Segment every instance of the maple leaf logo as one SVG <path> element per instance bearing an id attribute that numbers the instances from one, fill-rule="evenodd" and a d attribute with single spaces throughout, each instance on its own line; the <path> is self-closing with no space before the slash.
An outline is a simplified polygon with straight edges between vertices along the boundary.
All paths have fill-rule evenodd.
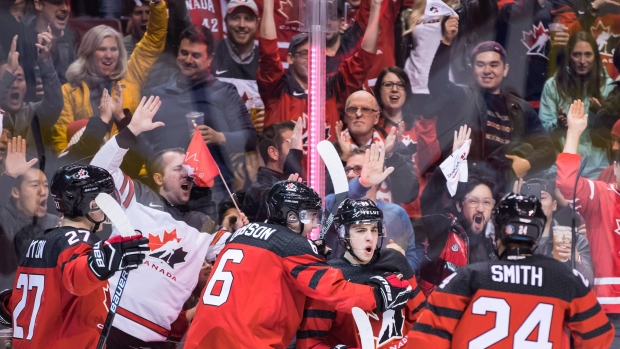
<path id="1" fill-rule="evenodd" d="M 245 104 L 249 99 L 250 101 L 250 97 L 246 94 L 248 93 L 244 91 L 243 96 L 242 94 L 242 99 Z"/>
<path id="2" fill-rule="evenodd" d="M 598 49 L 601 55 L 613 56 L 614 49 L 617 43 L 620 38 L 620 33 L 616 34 L 611 31 L 611 26 L 605 26 L 600 20 L 596 25 L 591 28 L 592 35 L 596 38 Z"/>
<path id="3" fill-rule="evenodd" d="M 299 7 L 299 2 L 304 0 L 280 0 L 280 7 L 278 11 L 282 16 L 286 18 L 286 24 L 294 23 L 301 24 L 301 21 L 299 17 L 300 8 Z"/>
<path id="4" fill-rule="evenodd" d="M 535 55 L 543 57 L 547 60 L 546 51 L 546 45 L 550 38 L 548 29 L 546 29 L 543 25 L 540 21 L 538 25 L 532 25 L 532 30 L 528 31 L 529 32 L 523 31 L 522 33 L 522 37 L 521 41 L 528 49 L 527 55 Z"/>
<path id="5" fill-rule="evenodd" d="M 151 235 L 149 232 L 149 243 L 148 243 L 150 251 L 154 251 L 160 248 L 169 242 L 173 241 L 177 243 L 181 241 L 181 238 L 178 238 L 176 232 L 176 228 L 169 232 L 164 229 L 164 233 L 162 237 L 155 235 Z"/>

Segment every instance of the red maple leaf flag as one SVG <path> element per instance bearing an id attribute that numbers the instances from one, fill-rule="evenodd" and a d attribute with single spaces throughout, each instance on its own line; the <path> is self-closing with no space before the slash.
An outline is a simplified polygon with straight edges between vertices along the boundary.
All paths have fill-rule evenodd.
<path id="1" fill-rule="evenodd" d="M 215 177 L 219 175 L 219 169 L 209 150 L 204 141 L 197 126 L 196 131 L 191 141 L 187 150 L 184 162 L 189 175 L 194 178 L 194 182 L 199 186 L 204 187 L 209 187 L 213 186 Z"/>

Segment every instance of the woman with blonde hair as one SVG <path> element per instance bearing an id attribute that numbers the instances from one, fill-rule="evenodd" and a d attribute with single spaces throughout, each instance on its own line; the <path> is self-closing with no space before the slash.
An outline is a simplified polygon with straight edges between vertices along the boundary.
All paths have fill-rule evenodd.
<path id="1" fill-rule="evenodd" d="M 67 126 L 74 121 L 100 116 L 99 106 L 104 90 L 113 91 L 114 101 L 113 125 L 111 125 L 110 134 L 115 134 L 124 117 L 124 109 L 133 113 L 139 104 L 143 86 L 152 67 L 164 48 L 168 22 L 165 1 L 151 1 L 150 8 L 150 17 L 146 33 L 135 49 L 128 62 L 126 51 L 121 34 L 109 26 L 101 25 L 90 29 L 83 37 L 78 53 L 78 59 L 69 66 L 66 75 L 68 82 L 62 86 L 64 102 L 64 107 L 59 119 L 54 126 L 52 137 L 53 148 L 58 155 L 66 149 L 68 143 L 67 136 Z"/>

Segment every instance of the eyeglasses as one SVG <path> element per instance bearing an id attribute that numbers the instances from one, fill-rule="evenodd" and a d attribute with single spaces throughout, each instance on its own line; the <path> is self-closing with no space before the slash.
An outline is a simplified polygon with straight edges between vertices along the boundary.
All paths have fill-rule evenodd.
<path id="1" fill-rule="evenodd" d="M 491 209 L 493 208 L 495 204 L 495 200 L 491 199 L 482 199 L 475 197 L 466 197 L 464 201 L 464 204 L 470 207 L 477 207 L 482 203 L 483 207 L 486 209 Z"/>
<path id="2" fill-rule="evenodd" d="M 382 82 L 381 87 L 384 89 L 389 90 L 393 89 L 394 86 L 396 86 L 397 90 L 404 90 L 405 88 L 405 84 L 401 82 L 397 82 L 385 81 L 386 82 Z"/>
<path id="3" fill-rule="evenodd" d="M 307 59 L 308 57 L 309 51 L 307 50 L 302 50 L 304 51 L 299 51 L 294 53 L 293 55 L 298 56 L 302 59 Z"/>
<path id="4" fill-rule="evenodd" d="M 355 174 L 359 176 L 360 176 L 363 168 L 362 166 L 356 166 L 354 167 L 346 167 L 344 168 L 345 174 L 347 174 L 348 175 L 350 171 L 354 171 Z"/>
<path id="5" fill-rule="evenodd" d="M 376 110 L 371 108 L 365 107 L 354 107 L 352 106 L 345 109 L 345 113 L 350 116 L 356 116 L 359 110 L 363 116 L 368 116 L 372 114 L 373 113 L 380 112 L 380 110 Z"/>

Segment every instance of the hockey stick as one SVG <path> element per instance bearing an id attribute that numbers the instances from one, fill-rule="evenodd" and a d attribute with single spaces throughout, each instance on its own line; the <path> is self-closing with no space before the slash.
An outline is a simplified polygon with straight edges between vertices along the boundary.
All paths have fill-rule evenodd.
<path id="1" fill-rule="evenodd" d="M 102 210 L 110 221 L 117 229 L 122 236 L 130 236 L 135 234 L 135 231 L 132 226 L 122 207 L 120 205 L 113 197 L 105 193 L 99 193 L 95 200 L 100 209 Z M 125 287 L 127 282 L 129 271 L 122 269 L 118 283 L 111 300 L 110 308 L 107 316 L 96 348 L 99 349 L 103 349 L 111 329 L 115 314 Z"/>
<path id="2" fill-rule="evenodd" d="M 347 178 L 339 155 L 331 142 L 325 140 L 317 143 L 317 150 L 327 169 L 330 175 L 334 188 L 335 197 L 334 202 L 327 219 L 323 225 L 318 239 L 323 239 L 328 230 L 333 222 L 334 216 L 337 212 L 340 205 L 347 197 L 349 188 Z"/>
<path id="3" fill-rule="evenodd" d="M 360 337 L 361 349 L 375 349 L 374 337 L 371 324 L 369 319 L 366 313 L 361 309 L 357 307 L 353 307 L 352 312 Z"/>

